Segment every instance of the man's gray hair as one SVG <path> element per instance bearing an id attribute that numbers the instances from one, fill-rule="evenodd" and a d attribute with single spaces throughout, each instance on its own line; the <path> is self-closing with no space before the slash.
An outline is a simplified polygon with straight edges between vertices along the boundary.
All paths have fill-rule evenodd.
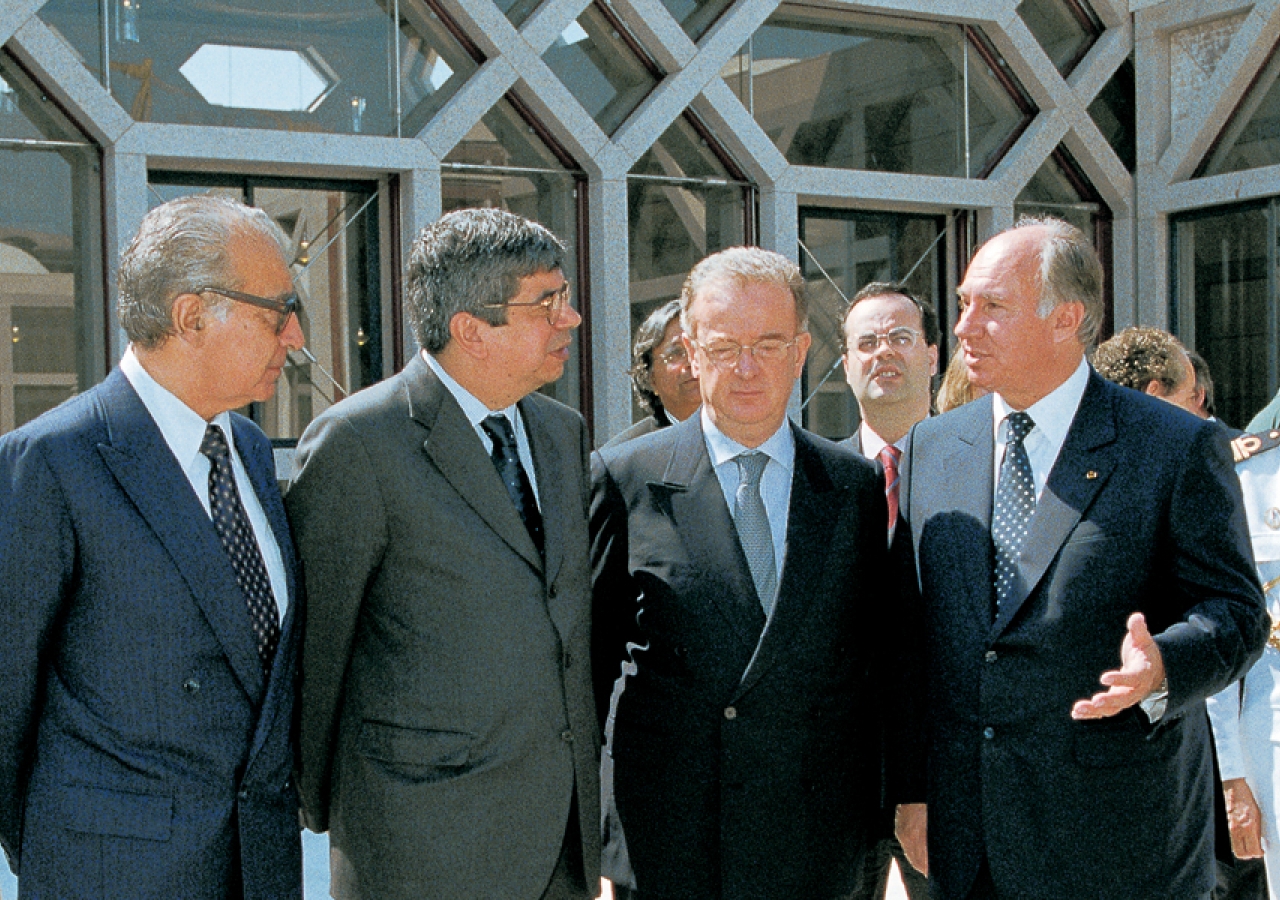
<path id="1" fill-rule="evenodd" d="M 173 301 L 180 295 L 211 287 L 241 289 L 227 248 L 234 237 L 257 235 L 277 245 L 283 261 L 288 262 L 288 238 L 264 211 L 227 198 L 213 195 L 190 195 L 171 200 L 151 210 L 143 220 L 140 229 L 121 256 L 117 279 L 118 291 L 117 318 L 130 341 L 144 349 L 155 349 L 176 332 L 172 315 Z M 226 311 L 232 301 L 211 296 L 204 301 L 210 309 Z"/>
<path id="2" fill-rule="evenodd" d="M 451 341 L 450 322 L 457 313 L 466 312 L 495 326 L 506 323 L 507 311 L 500 306 L 516 298 L 521 278 L 561 268 L 567 251 L 559 239 L 542 225 L 500 209 L 461 209 L 445 215 L 422 230 L 414 244 L 407 264 L 405 291 L 408 316 L 417 344 L 428 352 L 439 353 Z"/>
<path id="3" fill-rule="evenodd" d="M 754 284 L 774 284 L 789 290 L 794 300 L 798 332 L 807 331 L 808 323 L 806 284 L 797 265 L 779 253 L 756 247 L 739 246 L 726 249 L 706 257 L 693 268 L 684 282 L 680 298 L 682 327 L 692 337 L 695 333 L 688 313 L 694 299 L 700 291 L 714 284 L 726 284 L 739 287 Z"/>
<path id="4" fill-rule="evenodd" d="M 1076 335 L 1079 341 L 1086 349 L 1094 344 L 1101 328 L 1104 315 L 1103 285 L 1104 275 L 1102 264 L 1090 239 L 1077 227 L 1063 220 L 1049 216 L 1023 216 L 1015 226 L 1015 230 L 1038 228 L 1047 232 L 1040 251 L 1039 281 L 1041 290 L 1037 311 L 1041 318 L 1046 318 L 1055 307 L 1066 302 L 1082 303 L 1085 311 Z"/>

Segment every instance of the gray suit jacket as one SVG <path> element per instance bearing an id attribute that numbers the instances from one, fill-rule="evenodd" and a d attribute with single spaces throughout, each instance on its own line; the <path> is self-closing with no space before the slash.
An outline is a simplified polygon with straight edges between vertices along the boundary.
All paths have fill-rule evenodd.
<path id="1" fill-rule="evenodd" d="M 403 372 L 336 405 L 313 423 L 298 445 L 300 471 L 286 499 L 302 553 L 310 605 L 303 646 L 300 785 L 308 827 L 331 833 L 335 898 L 538 898 L 552 876 L 572 809 L 578 817 L 589 885 L 598 880 L 598 730 L 591 693 L 586 429 L 578 414 L 536 393 L 520 402 L 533 453 L 545 530 L 545 563 L 535 548 L 481 442 L 456 402 L 419 355 Z"/>

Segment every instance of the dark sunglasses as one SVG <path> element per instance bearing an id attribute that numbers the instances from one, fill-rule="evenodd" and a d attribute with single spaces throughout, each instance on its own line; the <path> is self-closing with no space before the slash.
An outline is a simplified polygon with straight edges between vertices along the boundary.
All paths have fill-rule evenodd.
<path id="1" fill-rule="evenodd" d="M 200 289 L 195 293 L 211 293 L 277 313 L 279 317 L 275 330 L 276 334 L 280 334 L 288 323 L 290 316 L 299 313 L 301 304 L 300 299 L 297 292 L 292 292 L 282 298 L 268 298 L 233 290 L 214 287 L 205 287 Z"/>

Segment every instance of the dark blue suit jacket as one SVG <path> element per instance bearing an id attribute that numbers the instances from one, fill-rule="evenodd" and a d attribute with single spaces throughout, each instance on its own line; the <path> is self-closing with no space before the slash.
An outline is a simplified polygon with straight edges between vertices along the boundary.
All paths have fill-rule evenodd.
<path id="1" fill-rule="evenodd" d="M 117 369 L 105 382 L 0 440 L 0 703 L 0 837 L 26 897 L 214 900 L 300 897 L 301 865 L 296 793 L 291 783 L 293 679 L 299 615 L 295 556 L 274 475 L 270 443 L 249 420 L 233 415 L 233 438 L 283 553 L 291 600 L 270 682 L 265 684 L 246 605 L 212 523 L 139 397 Z"/>
<path id="2" fill-rule="evenodd" d="M 1268 631 L 1232 463 L 1217 428 L 1158 400 L 1115 386 L 1093 373 L 1037 508 L 1020 562 L 1021 590 L 993 622 L 991 538 L 994 442 L 991 398 L 984 398 L 917 426 L 903 460 L 902 524 L 911 530 L 927 621 L 932 713 L 929 798 L 930 873 L 936 898 L 964 898 L 985 855 L 1001 896 L 1141 900 L 1205 897 L 1213 886 L 1212 757 L 1203 699 L 1237 678 L 1260 653 Z M 1154 726 L 1137 706 L 1107 720 L 1071 720 L 1072 703 L 1098 692 L 1100 673 L 1117 667 L 1128 615 L 1143 612 L 1161 650 L 1169 682 L 1168 710 Z"/>

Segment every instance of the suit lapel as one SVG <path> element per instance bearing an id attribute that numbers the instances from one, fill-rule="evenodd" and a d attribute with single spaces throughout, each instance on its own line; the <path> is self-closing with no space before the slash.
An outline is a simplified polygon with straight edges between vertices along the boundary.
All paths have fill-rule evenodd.
<path id="1" fill-rule="evenodd" d="M 1025 601 L 1034 591 L 1065 542 L 1112 473 L 1118 461 L 1115 443 L 1116 427 L 1107 388 L 1100 376 L 1091 372 L 1089 382 L 1030 523 L 1019 568 L 1018 593 L 1004 605 L 994 627 L 995 634 L 1004 630 Z"/>
<path id="2" fill-rule="evenodd" d="M 424 446 L 426 455 L 454 489 L 494 531 L 536 570 L 543 571 L 543 561 L 474 428 L 444 385 L 419 355 L 415 354 L 401 375 L 407 391 L 410 416 L 428 431 Z"/>
<path id="3" fill-rule="evenodd" d="M 257 704 L 261 700 L 265 686 L 254 635 L 240 588 L 212 524 L 155 422 L 121 372 L 116 369 L 102 386 L 100 409 L 108 431 L 108 440 L 97 448 L 107 467 L 165 548 L 220 643 L 247 695 Z"/>
<path id="4" fill-rule="evenodd" d="M 789 506 L 785 554 L 776 605 L 737 693 L 743 693 L 756 683 L 764 672 L 787 654 L 791 636 L 811 610 L 810 598 L 818 595 L 827 569 L 827 557 L 832 545 L 830 529 L 838 521 L 845 527 L 854 527 L 854 521 L 840 519 L 840 496 L 820 458 L 812 448 L 809 436 L 793 425 L 792 432 L 795 438 L 795 459 Z"/>
<path id="5" fill-rule="evenodd" d="M 650 492 L 668 497 L 676 531 L 693 567 L 718 579 L 725 589 L 703 599 L 718 611 L 740 641 L 753 650 L 758 644 L 764 618 L 722 489 L 708 455 L 699 416 L 693 416 L 672 427 L 675 438 L 672 454 L 662 481 L 650 483 Z"/>
<path id="6" fill-rule="evenodd" d="M 569 526 L 583 518 L 581 484 L 578 480 L 564 477 L 564 467 L 559 464 L 559 460 L 581 452 L 576 447 L 564 448 L 548 426 L 545 416 L 535 403 L 527 399 L 521 401 L 519 406 L 529 440 L 538 484 L 538 499 L 543 522 L 545 579 L 547 585 L 554 584 L 565 559 L 565 548 L 573 537 Z M 571 633 L 581 604 L 576 602 L 570 592 L 557 592 L 555 596 L 548 596 L 548 610 L 562 640 Z"/>

